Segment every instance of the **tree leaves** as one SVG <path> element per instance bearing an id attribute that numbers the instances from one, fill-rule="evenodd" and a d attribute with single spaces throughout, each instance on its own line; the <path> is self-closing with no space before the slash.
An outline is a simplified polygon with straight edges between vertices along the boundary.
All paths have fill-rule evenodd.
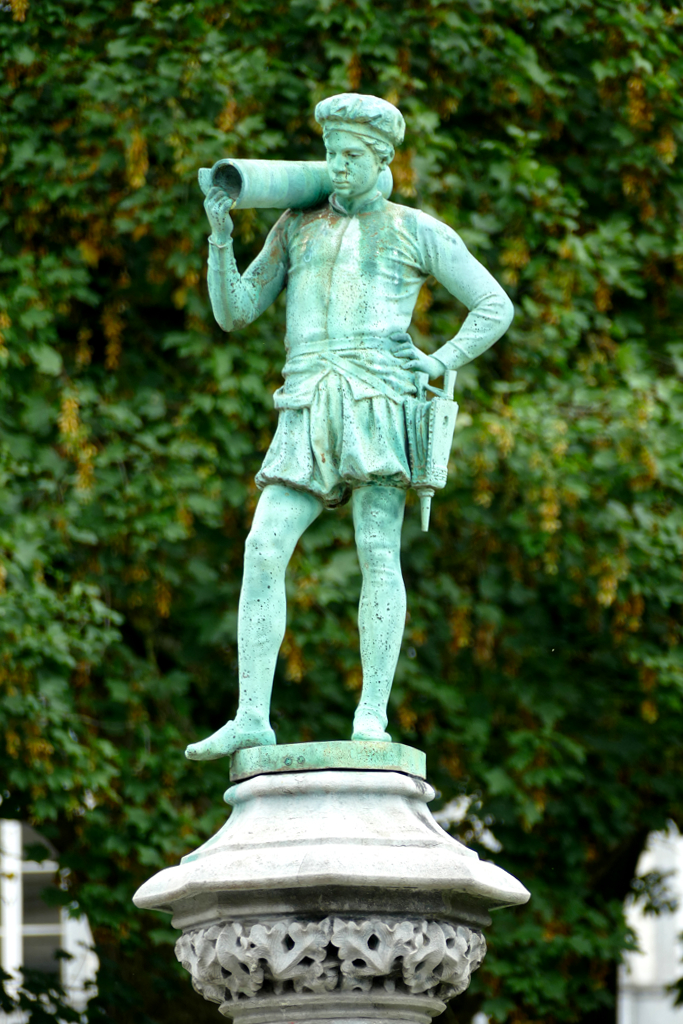
<path id="1" fill-rule="evenodd" d="M 206 838 L 220 823 L 226 764 L 187 765 L 182 747 L 225 721 L 236 700 L 235 620 L 244 540 L 257 497 L 252 480 L 276 426 L 271 400 L 284 358 L 282 300 L 246 331 L 224 336 L 212 321 L 204 283 L 206 231 L 195 171 L 223 156 L 321 158 L 322 145 L 311 117 L 315 101 L 338 90 L 374 91 L 401 105 L 409 130 L 396 166 L 397 200 L 422 207 L 453 226 L 512 294 L 518 314 L 505 340 L 458 376 L 461 410 L 448 487 L 435 498 L 431 533 L 423 538 L 411 504 L 404 529 L 404 571 L 409 587 L 409 618 L 390 711 L 394 737 L 427 748 L 430 776 L 445 798 L 470 795 L 504 847 L 495 859 L 520 877 L 534 894 L 529 907 L 497 916 L 485 965 L 451 1014 L 464 1022 L 480 1007 L 495 1020 L 598 1021 L 613 1013 L 616 963 L 628 939 L 621 910 L 646 833 L 682 816 L 681 769 L 681 345 L 681 45 L 677 11 L 671 6 L 487 1 L 426 5 L 295 0 L 279 7 L 259 2 L 94 4 L 44 1 L 3 18 L 0 388 L 0 661 L 4 813 L 28 818 L 60 849 L 73 897 L 90 916 L 103 966 L 93 1016 L 130 1017 L 118 979 L 143 961 L 181 1016 L 205 1012 L 163 947 L 148 943 L 150 920 L 131 909 L 135 885 Z M 289 579 L 289 627 L 275 683 L 274 721 L 280 741 L 347 737 L 360 682 L 355 616 L 360 582 L 348 509 L 319 518 L 295 553 Z M 416 316 L 415 337 L 430 352 L 453 334 L 462 315 L 442 289 L 429 285 Z M 274 214 L 238 210 L 235 234 L 240 265 L 254 257 Z M 140 972 L 135 977 L 135 1013 L 161 1020 L 164 1000 Z"/>

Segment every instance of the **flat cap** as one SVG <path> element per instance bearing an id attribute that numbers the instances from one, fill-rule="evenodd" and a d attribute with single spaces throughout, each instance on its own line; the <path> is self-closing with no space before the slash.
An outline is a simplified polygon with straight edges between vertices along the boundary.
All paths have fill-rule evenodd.
<path id="1" fill-rule="evenodd" d="M 333 95 L 321 101 L 315 108 L 315 118 L 322 127 L 324 132 L 344 127 L 358 134 L 384 142 L 396 147 L 403 141 L 405 130 L 405 122 L 401 113 L 393 104 L 376 96 L 351 93 Z"/>

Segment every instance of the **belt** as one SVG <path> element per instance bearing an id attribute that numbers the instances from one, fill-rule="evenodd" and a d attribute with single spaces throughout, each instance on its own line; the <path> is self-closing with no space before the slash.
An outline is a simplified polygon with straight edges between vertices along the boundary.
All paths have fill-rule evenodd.
<path id="1" fill-rule="evenodd" d="M 400 393 L 389 384 L 385 379 L 358 366 L 356 362 L 351 363 L 342 356 L 332 352 L 321 354 L 322 360 L 328 363 L 345 376 L 351 376 L 377 391 L 381 395 L 395 402 L 401 403 L 406 396 Z"/>
<path id="2" fill-rule="evenodd" d="M 285 344 L 288 357 L 295 358 L 301 355 L 307 355 L 311 354 L 322 355 L 332 351 L 345 351 L 357 349 L 376 349 L 391 351 L 391 339 L 387 336 L 360 335 L 337 338 L 328 338 L 307 342 L 296 342 L 296 350 L 292 353 L 286 339 Z"/>

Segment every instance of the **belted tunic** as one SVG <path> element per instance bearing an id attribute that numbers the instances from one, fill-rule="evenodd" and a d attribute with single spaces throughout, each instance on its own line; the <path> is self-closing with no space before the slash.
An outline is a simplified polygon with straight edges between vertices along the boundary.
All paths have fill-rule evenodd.
<path id="1" fill-rule="evenodd" d="M 408 331 L 420 287 L 431 274 L 470 310 L 458 334 L 433 354 L 447 369 L 455 369 L 480 355 L 504 333 L 512 318 L 512 304 L 498 283 L 470 253 L 455 231 L 424 212 L 388 202 L 379 193 L 351 216 L 333 194 L 322 207 L 303 211 L 286 211 L 270 232 L 263 249 L 244 274 L 240 276 L 230 247 L 210 247 L 208 283 L 214 316 L 224 330 L 234 330 L 253 321 L 287 288 L 285 384 L 274 395 L 275 406 L 281 411 L 277 433 L 256 480 L 259 486 L 278 483 L 310 491 L 330 506 L 348 499 L 351 487 L 372 483 L 409 487 L 410 477 L 402 410 L 403 397 L 415 392 L 414 376 L 393 353 L 391 335 Z"/>

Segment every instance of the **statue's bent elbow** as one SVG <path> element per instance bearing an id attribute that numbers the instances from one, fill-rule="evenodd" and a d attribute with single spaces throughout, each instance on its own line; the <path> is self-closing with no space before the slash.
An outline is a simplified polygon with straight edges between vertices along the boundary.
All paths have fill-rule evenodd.
<path id="1" fill-rule="evenodd" d="M 219 327 L 226 333 L 241 329 L 247 326 L 252 322 L 254 318 L 247 315 L 240 316 L 214 310 L 214 318 Z"/>
<path id="2" fill-rule="evenodd" d="M 234 321 L 226 317 L 221 316 L 215 313 L 214 314 L 214 318 L 217 324 L 223 332 L 229 333 L 235 329 L 235 325 Z"/>
<path id="3" fill-rule="evenodd" d="M 515 314 L 514 305 L 508 296 L 505 293 L 502 300 L 501 321 L 502 319 L 502 334 L 509 329 Z"/>

